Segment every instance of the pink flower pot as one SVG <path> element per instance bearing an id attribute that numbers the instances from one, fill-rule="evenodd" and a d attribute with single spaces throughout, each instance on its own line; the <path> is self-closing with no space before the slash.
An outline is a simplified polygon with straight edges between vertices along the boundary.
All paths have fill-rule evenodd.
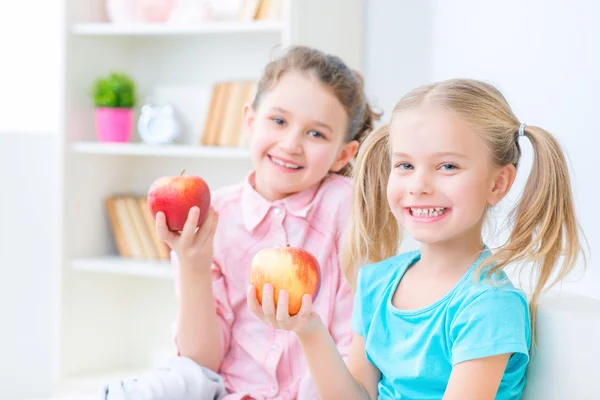
<path id="1" fill-rule="evenodd" d="M 148 23 L 163 23 L 168 21 L 173 10 L 176 4 L 176 0 L 143 0 L 138 2 L 139 12 L 140 12 L 142 21 Z"/>
<path id="2" fill-rule="evenodd" d="M 96 109 L 96 128 L 98 139 L 102 142 L 129 142 L 131 138 L 133 123 L 133 109 L 125 108 L 107 108 L 101 107 Z"/>

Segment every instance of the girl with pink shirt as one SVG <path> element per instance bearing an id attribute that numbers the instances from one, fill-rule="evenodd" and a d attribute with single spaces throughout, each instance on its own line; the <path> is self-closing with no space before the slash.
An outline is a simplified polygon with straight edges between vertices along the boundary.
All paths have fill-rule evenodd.
<path id="1" fill-rule="evenodd" d="M 320 262 L 322 279 L 319 294 L 313 306 L 320 314 L 342 356 L 346 358 L 352 338 L 350 322 L 352 310 L 352 291 L 341 270 L 338 254 L 344 223 L 348 220 L 351 193 L 350 164 L 364 138 L 371 131 L 374 116 L 365 96 L 361 77 L 337 57 L 306 47 L 293 47 L 266 66 L 253 103 L 245 106 L 243 112 L 244 127 L 248 135 L 253 171 L 238 184 L 212 192 L 212 207 L 201 229 L 195 229 L 200 210 L 192 207 L 183 231 L 178 233 L 168 231 L 163 213 L 157 213 L 157 233 L 173 250 L 173 260 L 177 268 L 177 290 L 179 302 L 176 335 L 179 356 L 169 360 L 168 365 L 144 377 L 106 387 L 106 399 L 129 398 L 146 392 L 144 399 L 314 399 L 318 397 L 295 333 L 274 329 L 255 318 L 246 305 L 251 259 L 261 249 L 289 244 L 310 251 Z"/>

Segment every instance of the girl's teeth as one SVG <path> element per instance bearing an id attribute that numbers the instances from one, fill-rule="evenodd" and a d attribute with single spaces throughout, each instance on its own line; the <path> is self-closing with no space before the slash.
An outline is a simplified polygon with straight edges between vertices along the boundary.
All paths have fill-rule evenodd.
<path id="1" fill-rule="evenodd" d="M 289 163 L 287 163 L 275 158 L 272 158 L 272 160 L 275 164 L 286 167 L 287 168 L 295 169 L 299 169 L 300 167 L 296 165 Z"/>
<path id="2" fill-rule="evenodd" d="M 446 208 L 442 207 L 438 207 L 434 208 L 425 209 L 417 208 L 410 208 L 411 212 L 414 216 L 433 217 L 437 217 L 442 215 L 446 212 Z"/>

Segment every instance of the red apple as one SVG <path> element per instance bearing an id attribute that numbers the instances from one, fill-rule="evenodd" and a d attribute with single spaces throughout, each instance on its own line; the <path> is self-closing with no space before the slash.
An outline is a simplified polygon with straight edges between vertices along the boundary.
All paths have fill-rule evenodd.
<path id="1" fill-rule="evenodd" d="M 304 294 L 310 294 L 314 302 L 317 296 L 320 286 L 320 266 L 317 259 L 309 252 L 299 248 L 288 247 L 267 248 L 258 252 L 252 259 L 250 277 L 250 284 L 256 287 L 258 300 L 262 305 L 263 286 L 268 283 L 272 284 L 274 288 L 274 295 L 275 305 L 277 303 L 280 290 L 286 290 L 289 295 L 289 315 L 294 315 L 299 312 Z"/>
<path id="2" fill-rule="evenodd" d="M 182 231 L 190 209 L 194 206 L 199 207 L 200 213 L 197 226 L 200 227 L 206 218 L 208 213 L 211 201 L 211 197 L 210 190 L 206 182 L 200 177 L 192 175 L 182 175 L 178 176 L 171 176 L 159 178 L 153 182 L 149 189 L 147 197 L 148 205 L 149 210 L 154 218 L 157 212 L 161 211 L 165 214 L 168 228 L 172 231 Z"/>

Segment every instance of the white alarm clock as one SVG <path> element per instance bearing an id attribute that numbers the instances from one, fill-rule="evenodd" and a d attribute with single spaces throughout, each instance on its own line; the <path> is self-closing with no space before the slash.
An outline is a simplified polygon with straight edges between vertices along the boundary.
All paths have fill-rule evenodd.
<path id="1" fill-rule="evenodd" d="M 152 105 L 148 104 L 141 107 L 140 114 L 138 121 L 138 131 L 141 138 L 145 143 L 152 145 L 164 145 L 173 143 L 178 138 L 181 133 L 181 126 L 172 106 L 168 105 Z"/>

